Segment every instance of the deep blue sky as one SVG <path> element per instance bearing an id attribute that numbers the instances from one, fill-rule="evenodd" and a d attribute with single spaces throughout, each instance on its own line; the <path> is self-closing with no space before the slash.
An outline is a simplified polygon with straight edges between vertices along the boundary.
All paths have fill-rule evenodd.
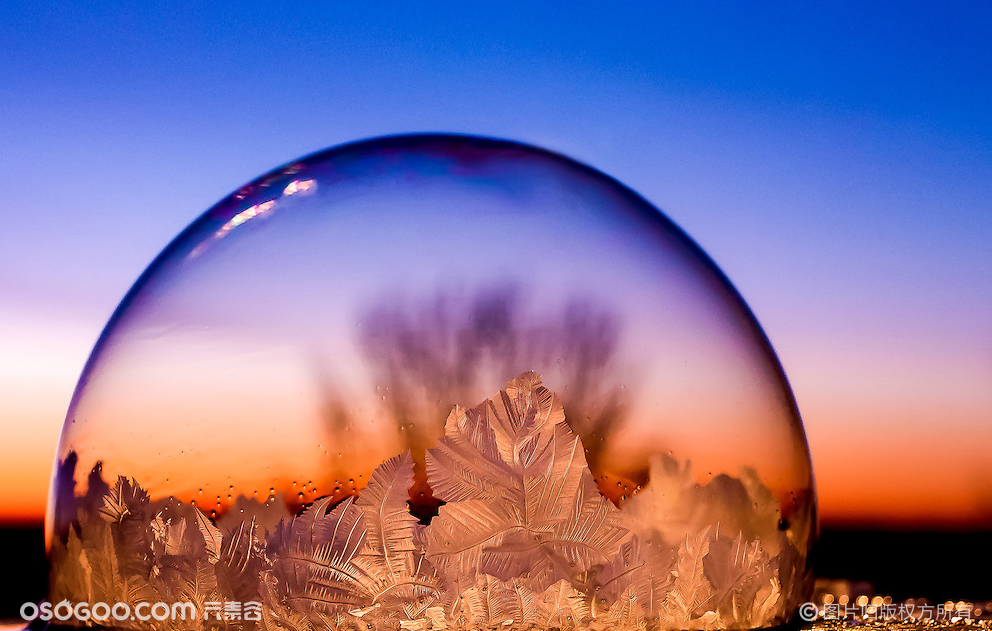
<path id="1" fill-rule="evenodd" d="M 242 183 L 303 154 L 353 139 L 406 131 L 457 131 L 511 138 L 563 152 L 615 176 L 663 209 L 712 255 L 748 300 L 783 360 L 805 417 L 825 505 L 839 507 L 844 486 L 882 473 L 879 466 L 840 463 L 846 439 L 865 446 L 897 430 L 919 437 L 896 455 L 924 464 L 937 427 L 949 428 L 944 451 L 992 431 L 992 174 L 992 7 L 982 2 L 773 3 L 633 3 L 621 7 L 598 3 L 232 3 L 31 3 L 8 0 L 0 6 L 0 342 L 13 350 L 0 356 L 0 389 L 22 399 L 0 422 L 11 430 L 10 448 L 50 463 L 43 447 L 51 441 L 86 353 L 115 304 L 151 258 L 194 217 Z M 992 518 L 989 464 L 965 448 L 961 473 L 951 482 Z M 18 417 L 47 382 L 49 408 Z M 884 478 L 858 493 L 892 492 L 898 477 Z M 24 423 L 42 427 L 29 438 Z"/>

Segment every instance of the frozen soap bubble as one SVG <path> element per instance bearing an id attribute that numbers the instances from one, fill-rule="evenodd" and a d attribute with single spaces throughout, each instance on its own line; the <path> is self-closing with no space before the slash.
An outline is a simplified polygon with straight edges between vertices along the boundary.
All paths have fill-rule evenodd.
<path id="1" fill-rule="evenodd" d="M 809 593 L 808 553 L 816 531 L 815 498 L 808 447 L 790 388 L 759 324 L 721 271 L 683 232 L 640 196 L 600 172 L 553 153 L 511 142 L 452 135 L 394 136 L 342 146 L 290 163 L 241 188 L 193 222 L 154 260 L 122 301 L 93 350 L 72 400 L 61 438 L 48 518 L 52 602 L 193 603 L 196 629 L 222 618 L 231 629 L 639 628 L 761 628 L 786 622 Z M 113 625 L 170 628 L 171 621 L 127 619 Z"/>

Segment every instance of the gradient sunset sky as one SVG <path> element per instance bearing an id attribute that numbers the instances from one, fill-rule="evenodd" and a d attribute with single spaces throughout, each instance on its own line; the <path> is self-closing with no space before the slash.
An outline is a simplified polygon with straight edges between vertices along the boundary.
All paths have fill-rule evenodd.
<path id="1" fill-rule="evenodd" d="M 563 153 L 614 176 L 662 209 L 703 247 L 732 280 L 764 327 L 791 381 L 809 435 L 824 525 L 992 527 L 992 45 L 992 5 L 979 2 L 774 3 L 757 9 L 750 3 L 538 3 L 230 3 L 190 7 L 173 3 L 7 2 L 0 13 L 0 521 L 41 522 L 58 431 L 85 359 L 115 306 L 146 265 L 181 229 L 223 196 L 269 169 L 324 147 L 366 137 L 412 131 L 451 131 L 515 139 Z"/>

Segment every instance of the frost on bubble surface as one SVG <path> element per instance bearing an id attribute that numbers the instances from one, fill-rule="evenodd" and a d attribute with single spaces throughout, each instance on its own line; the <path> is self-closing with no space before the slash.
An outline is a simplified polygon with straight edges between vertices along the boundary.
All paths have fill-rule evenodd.
<path id="1" fill-rule="evenodd" d="M 777 526 L 776 499 L 751 470 L 700 486 L 688 465 L 667 457 L 653 460 L 648 484 L 619 508 L 598 491 L 581 442 L 568 426 L 560 400 L 530 371 L 509 382 L 498 394 L 471 409 L 452 409 L 436 447 L 426 453 L 428 484 L 443 504 L 428 524 L 420 523 L 407 502 L 415 476 L 410 451 L 382 461 L 359 496 L 331 504 L 330 496 L 316 501 L 293 517 L 276 497 L 264 503 L 241 496 L 234 510 L 213 521 L 196 507 L 170 497 L 153 502 L 135 481 L 122 477 L 108 486 L 95 468 L 86 494 L 74 498 L 72 527 L 53 544 L 53 601 L 85 595 L 88 602 L 192 602 L 202 614 L 208 602 L 260 603 L 258 619 L 225 620 L 232 629 L 701 629 L 766 627 L 786 621 L 798 565 L 796 545 Z M 123 627 L 171 629 L 172 621 L 120 622 Z M 214 628 L 217 621 L 200 619 L 187 622 L 189 628 Z"/>

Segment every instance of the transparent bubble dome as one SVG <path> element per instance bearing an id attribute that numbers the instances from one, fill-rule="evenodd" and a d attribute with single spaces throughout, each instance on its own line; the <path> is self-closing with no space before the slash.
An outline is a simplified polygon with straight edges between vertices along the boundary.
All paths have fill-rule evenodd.
<path id="1" fill-rule="evenodd" d="M 70 406 L 60 441 L 48 517 L 52 602 L 193 602 L 199 626 L 215 620 L 211 604 L 239 603 L 241 614 L 224 622 L 233 628 L 435 629 L 458 628 L 746 628 L 772 626 L 790 619 L 811 588 L 807 559 L 816 528 L 815 494 L 808 448 L 792 393 L 769 342 L 741 297 L 714 263 L 662 213 L 618 181 L 565 157 L 516 143 L 451 134 L 386 137 L 333 148 L 286 165 L 242 187 L 194 221 L 147 268 L 120 304 L 92 352 Z M 127 620 L 113 624 L 151 629 L 166 622 Z"/>

